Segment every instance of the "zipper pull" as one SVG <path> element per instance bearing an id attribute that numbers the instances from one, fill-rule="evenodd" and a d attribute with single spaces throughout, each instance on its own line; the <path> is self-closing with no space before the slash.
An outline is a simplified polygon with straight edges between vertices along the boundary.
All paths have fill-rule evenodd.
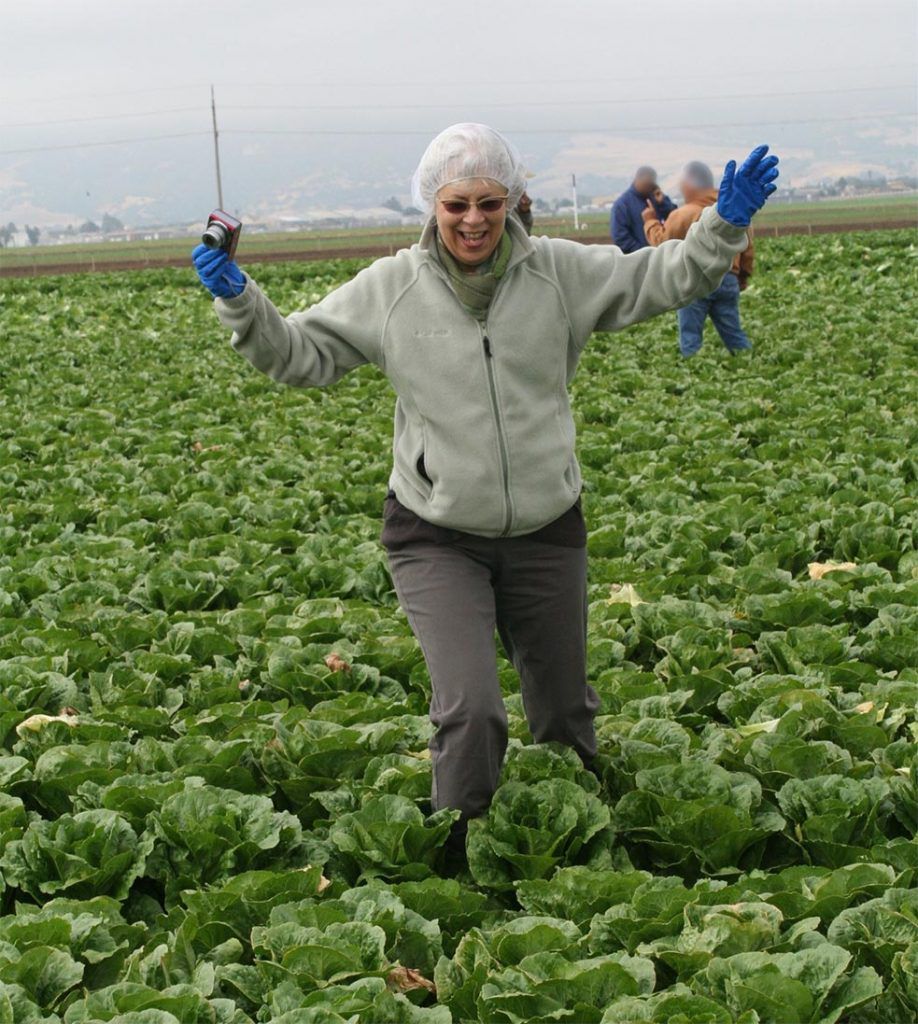
<path id="1" fill-rule="evenodd" d="M 483 342 L 485 353 L 488 358 L 492 358 L 492 353 L 490 341 L 488 335 L 483 335 Z"/>

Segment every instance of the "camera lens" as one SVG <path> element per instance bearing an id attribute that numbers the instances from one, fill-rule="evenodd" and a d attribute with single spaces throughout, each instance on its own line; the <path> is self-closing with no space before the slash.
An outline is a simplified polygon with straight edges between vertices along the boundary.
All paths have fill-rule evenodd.
<path id="1" fill-rule="evenodd" d="M 209 248 L 216 249 L 220 249 L 224 247 L 229 240 L 229 233 L 223 224 L 216 222 L 211 222 L 202 234 L 202 243 Z"/>

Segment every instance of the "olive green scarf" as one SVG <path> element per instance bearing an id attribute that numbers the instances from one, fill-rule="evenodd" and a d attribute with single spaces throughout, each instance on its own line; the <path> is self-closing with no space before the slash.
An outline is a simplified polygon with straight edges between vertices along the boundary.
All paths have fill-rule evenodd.
<path id="1" fill-rule="evenodd" d="M 439 232 L 436 236 L 436 250 L 438 259 L 446 271 L 459 300 L 472 316 L 481 321 L 485 320 L 497 283 L 506 271 L 512 252 L 512 244 L 509 234 L 505 231 L 502 235 L 497 247 L 491 257 L 472 273 L 465 272 L 440 239 Z"/>

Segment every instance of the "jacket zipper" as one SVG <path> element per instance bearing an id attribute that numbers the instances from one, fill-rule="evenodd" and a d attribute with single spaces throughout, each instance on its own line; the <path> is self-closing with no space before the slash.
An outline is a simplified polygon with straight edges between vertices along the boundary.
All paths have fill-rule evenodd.
<path id="1" fill-rule="evenodd" d="M 493 357 L 490 339 L 487 333 L 486 324 L 476 321 L 482 341 L 485 358 L 490 397 L 500 457 L 503 494 L 505 505 L 505 517 L 504 528 L 500 536 L 509 536 L 513 519 L 513 507 L 509 481 L 509 452 L 499 405 L 493 366 Z M 435 260 L 430 260 L 434 270 L 452 291 L 448 276 Z M 491 300 L 491 309 L 506 278 L 506 274 L 498 283 Z"/>
<path id="2" fill-rule="evenodd" d="M 504 499 L 506 512 L 504 528 L 500 536 L 508 536 L 512 527 L 513 509 L 509 483 L 509 458 L 507 442 L 499 406 L 493 366 L 493 357 L 490 340 L 484 328 L 479 323 L 479 328 L 482 338 L 491 402 L 499 448 Z"/>

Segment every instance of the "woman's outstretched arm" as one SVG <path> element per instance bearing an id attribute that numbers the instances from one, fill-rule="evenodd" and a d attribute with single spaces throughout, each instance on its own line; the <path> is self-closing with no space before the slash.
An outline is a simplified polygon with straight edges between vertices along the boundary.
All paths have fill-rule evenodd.
<path id="1" fill-rule="evenodd" d="M 365 363 L 382 364 L 381 339 L 387 314 L 399 289 L 398 282 L 403 275 L 398 257 L 378 261 L 307 310 L 284 317 L 257 284 L 230 261 L 221 269 L 208 266 L 210 280 L 216 283 L 215 310 L 220 321 L 233 332 L 232 346 L 258 369 L 279 382 L 298 387 L 320 387 L 332 384 L 350 370 Z M 198 267 L 203 283 L 211 287 Z"/>
<path id="2" fill-rule="evenodd" d="M 544 239 L 542 245 L 550 245 L 577 344 L 583 345 L 593 330 L 617 330 L 689 302 L 714 290 L 731 266 L 735 256 L 748 248 L 747 229 L 752 217 L 774 190 L 777 158 L 766 157 L 767 147 L 758 147 L 738 171 L 731 160 L 725 171 L 717 206 L 706 209 L 699 220 L 691 226 L 684 240 L 672 240 L 626 255 L 614 246 L 586 246 L 557 239 Z"/>

